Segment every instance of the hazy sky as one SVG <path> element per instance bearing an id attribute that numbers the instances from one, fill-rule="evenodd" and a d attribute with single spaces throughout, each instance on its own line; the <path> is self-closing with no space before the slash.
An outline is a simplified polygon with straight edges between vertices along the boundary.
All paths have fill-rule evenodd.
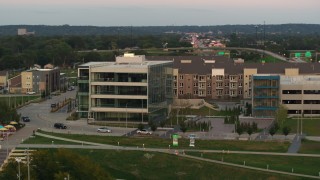
<path id="1" fill-rule="evenodd" d="M 142 26 L 165 25 L 214 25 L 237 24 L 261 24 L 265 21 L 268 24 L 299 23 L 307 23 L 320 24 L 320 0 L 262 0 L 232 0 L 155 0 L 0 0 L 0 25 L 17 25 L 21 24 L 34 25 L 60 25 L 64 24 L 75 25 L 117 26 Z"/>

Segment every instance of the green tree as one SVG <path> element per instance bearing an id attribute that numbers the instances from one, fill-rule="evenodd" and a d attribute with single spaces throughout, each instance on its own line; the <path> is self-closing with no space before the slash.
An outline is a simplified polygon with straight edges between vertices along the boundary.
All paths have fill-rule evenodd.
<path id="1" fill-rule="evenodd" d="M 283 126 L 283 124 L 286 119 L 287 119 L 288 113 L 287 113 L 288 111 L 286 107 L 282 105 L 280 105 L 276 112 L 276 120 L 278 123 L 281 129 Z"/>
<path id="2" fill-rule="evenodd" d="M 251 139 L 251 135 L 253 132 L 253 131 L 252 127 L 248 127 L 247 129 L 247 133 L 248 133 L 250 139 Z"/>
<path id="3" fill-rule="evenodd" d="M 19 115 L 14 107 L 9 107 L 9 105 L 5 102 L 0 102 L 0 120 L 1 124 L 9 124 L 10 121 L 14 121 L 19 122 L 20 118 L 20 115 Z"/>
<path id="4" fill-rule="evenodd" d="M 285 125 L 282 129 L 283 134 L 286 136 L 290 133 L 291 129 L 290 127 L 286 126 Z"/>
<path id="5" fill-rule="evenodd" d="M 181 121 L 180 124 L 180 129 L 184 134 L 187 130 L 187 127 L 184 121 Z"/>
<path id="6" fill-rule="evenodd" d="M 138 129 L 140 130 L 144 129 L 144 125 L 141 123 L 138 124 Z"/>
<path id="7" fill-rule="evenodd" d="M 272 137 L 273 139 L 273 135 L 276 133 L 276 129 L 273 127 L 269 129 L 269 133 Z"/>

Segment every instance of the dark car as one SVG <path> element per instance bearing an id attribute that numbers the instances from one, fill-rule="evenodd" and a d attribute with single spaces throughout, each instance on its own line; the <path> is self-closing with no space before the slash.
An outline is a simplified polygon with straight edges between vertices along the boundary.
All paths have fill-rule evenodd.
<path id="1" fill-rule="evenodd" d="M 27 116 L 22 116 L 21 118 L 23 122 L 30 122 L 30 118 Z"/>
<path id="2" fill-rule="evenodd" d="M 63 123 L 55 123 L 54 126 L 56 129 L 67 129 L 67 125 L 66 127 Z"/>

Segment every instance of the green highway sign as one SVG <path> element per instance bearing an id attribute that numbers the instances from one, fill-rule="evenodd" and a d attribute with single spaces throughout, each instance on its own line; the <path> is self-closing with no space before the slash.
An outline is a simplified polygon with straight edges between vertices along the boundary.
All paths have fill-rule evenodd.
<path id="1" fill-rule="evenodd" d="M 221 51 L 217 53 L 219 54 L 217 55 L 224 55 L 226 53 L 222 51 Z"/>
<path id="2" fill-rule="evenodd" d="M 308 51 L 305 53 L 305 57 L 306 57 L 310 58 L 312 55 L 310 51 Z"/>
<path id="3" fill-rule="evenodd" d="M 301 53 L 295 53 L 295 56 L 296 58 L 301 57 Z"/>

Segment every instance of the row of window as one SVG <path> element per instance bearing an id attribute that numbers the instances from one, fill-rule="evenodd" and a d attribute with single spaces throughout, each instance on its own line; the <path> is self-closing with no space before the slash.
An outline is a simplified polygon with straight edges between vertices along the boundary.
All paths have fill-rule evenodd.
<path id="1" fill-rule="evenodd" d="M 282 90 L 282 94 L 302 94 L 302 90 Z M 303 94 L 320 94 L 320 90 L 303 90 Z"/>
<path id="2" fill-rule="evenodd" d="M 238 92 L 234 91 L 224 91 L 224 94 L 227 95 L 233 96 L 238 95 L 242 95 L 242 93 L 243 93 L 241 89 L 240 91 L 239 89 L 238 94 L 235 94 Z M 203 93 L 206 91 L 199 91 L 195 90 L 194 92 L 193 90 L 193 95 L 197 95 L 201 96 L 205 94 Z M 223 90 L 217 90 L 216 93 L 217 91 L 217 96 L 219 96 L 223 95 Z M 183 90 L 179 90 L 179 95 L 184 95 L 184 91 Z M 207 95 L 211 95 L 212 93 L 211 91 L 207 91 Z M 176 96 L 177 95 L 177 91 L 174 91 L 174 95 Z"/>
<path id="3" fill-rule="evenodd" d="M 221 82 L 217 82 L 217 88 L 221 88 L 223 87 L 223 83 Z M 230 87 L 232 88 L 236 88 L 237 86 L 237 84 L 235 83 L 230 83 Z M 184 83 L 179 83 L 179 87 L 184 87 Z M 198 83 L 194 83 L 193 86 L 194 87 L 198 87 L 199 85 Z M 204 84 L 200 84 L 200 87 L 203 88 L 206 86 Z M 211 83 L 207 83 L 207 87 L 211 87 Z M 177 83 L 175 81 L 174 83 L 174 87 L 177 87 Z M 225 87 L 229 87 L 229 83 L 227 83 L 226 82 Z M 239 82 L 238 87 L 242 87 L 242 83 L 240 83 Z M 213 84 L 215 84 L 214 82 Z M 189 86 L 188 88 L 190 88 Z"/>
<path id="4" fill-rule="evenodd" d="M 282 100 L 282 104 L 301 104 L 302 102 L 302 100 Z M 303 104 L 320 104 L 320 100 L 303 100 Z"/>
<path id="5" fill-rule="evenodd" d="M 212 75 L 203 76 L 193 75 L 193 79 L 196 80 L 202 81 L 206 80 L 210 80 L 213 78 L 211 77 L 216 77 L 216 80 L 219 80 L 228 79 L 232 81 L 241 80 L 243 79 L 243 76 L 241 75 L 238 76 L 234 75 L 230 76 L 228 75 L 222 76 L 224 75 L 210 76 Z M 184 79 L 184 75 L 179 75 L 179 80 L 183 80 Z M 176 80 L 177 80 L 177 76 L 174 76 L 173 79 Z M 249 79 L 251 79 L 251 75 L 249 75 Z"/>

